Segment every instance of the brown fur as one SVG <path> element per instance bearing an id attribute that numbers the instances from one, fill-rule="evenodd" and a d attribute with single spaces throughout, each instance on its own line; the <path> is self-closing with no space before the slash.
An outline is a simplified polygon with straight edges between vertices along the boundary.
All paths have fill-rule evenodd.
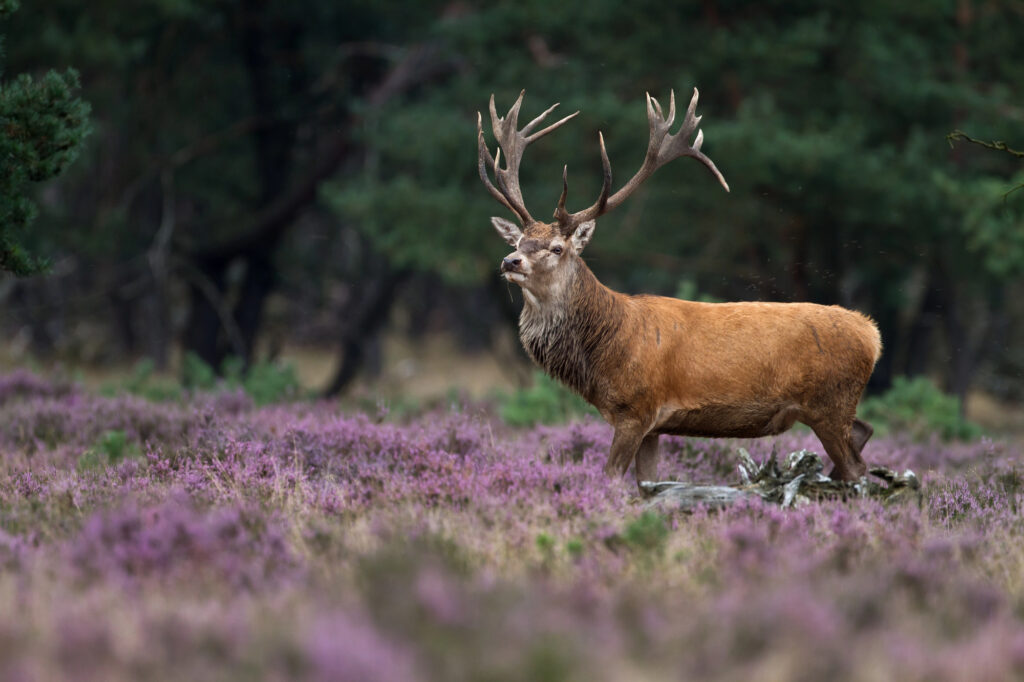
<path id="1" fill-rule="evenodd" d="M 562 243 L 552 226 L 536 223 L 526 229 L 519 244 L 530 244 L 512 254 L 522 260 L 514 269 L 528 273 L 519 281 L 527 295 L 520 321 L 521 341 L 532 358 L 544 369 L 593 404 L 616 431 L 606 471 L 621 476 L 636 459 L 638 482 L 656 477 L 658 435 L 757 437 L 782 433 L 799 420 L 814 429 L 834 465 L 833 476 L 852 480 L 867 473 L 860 452 L 871 433 L 871 427 L 855 418 L 856 407 L 882 349 L 878 329 L 867 316 L 840 307 L 801 303 L 702 303 L 650 295 L 629 296 L 610 290 L 596 279 L 576 251 L 568 246 L 558 258 L 548 250 Z"/>
<path id="2" fill-rule="evenodd" d="M 568 190 L 566 170 L 554 224 L 535 221 L 527 211 L 519 186 L 519 165 L 525 146 L 569 121 L 575 114 L 531 134 L 553 106 L 519 131 L 518 119 L 523 93 L 503 119 L 497 116 L 493 94 L 490 103 L 491 125 L 505 159 L 504 169 L 487 148 L 478 113 L 478 172 L 490 194 L 517 215 L 524 229 L 502 218 L 491 219 L 496 231 L 516 250 L 502 261 L 501 273 L 523 288 L 525 301 L 520 320 L 520 337 L 528 353 L 541 367 L 592 403 L 616 430 L 605 470 L 609 475 L 623 475 L 635 459 L 637 481 L 656 480 L 659 435 L 757 437 L 781 433 L 800 420 L 816 432 L 834 466 L 832 476 L 849 481 L 867 473 L 860 452 L 873 432 L 871 426 L 856 418 L 856 407 L 882 350 L 878 329 L 868 317 L 843 308 L 802 303 L 700 303 L 656 296 L 625 296 L 601 285 L 579 256 L 593 235 L 597 218 L 621 204 L 660 166 L 684 155 L 700 161 L 728 192 L 728 184 L 711 159 L 701 152 L 702 132 L 689 142 L 701 118 L 694 115 L 699 93 L 695 90 L 679 131 L 668 134 L 676 115 L 673 92 L 667 118 L 657 100 L 648 95 L 646 104 L 650 138 L 643 165 L 621 189 L 611 195 L 611 165 L 599 135 L 604 179 L 599 199 L 589 208 L 573 214 L 564 209 Z"/>

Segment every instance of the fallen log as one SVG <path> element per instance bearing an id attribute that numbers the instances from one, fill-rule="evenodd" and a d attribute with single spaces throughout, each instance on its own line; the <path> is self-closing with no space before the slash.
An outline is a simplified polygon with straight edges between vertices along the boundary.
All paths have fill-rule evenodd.
<path id="1" fill-rule="evenodd" d="M 744 448 L 740 448 L 738 469 L 741 481 L 737 486 L 707 486 L 678 481 L 642 482 L 640 487 L 649 498 L 645 508 L 660 508 L 690 510 L 698 506 L 723 507 L 742 499 L 758 498 L 785 508 L 800 506 L 823 499 L 879 499 L 887 504 L 921 499 L 920 482 L 913 471 L 907 470 L 901 474 L 883 467 L 875 467 L 869 470 L 869 475 L 855 481 L 835 481 L 823 474 L 823 463 L 818 454 L 805 450 L 790 453 L 782 465 L 778 464 L 776 451 L 758 465 Z"/>

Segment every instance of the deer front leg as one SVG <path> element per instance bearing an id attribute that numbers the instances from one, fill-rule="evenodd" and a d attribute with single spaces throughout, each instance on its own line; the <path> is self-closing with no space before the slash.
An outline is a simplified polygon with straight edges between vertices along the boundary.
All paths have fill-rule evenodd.
<path id="1" fill-rule="evenodd" d="M 604 469 L 605 474 L 610 477 L 623 476 L 635 458 L 645 436 L 645 429 L 638 424 L 632 423 L 623 423 L 615 426 L 615 430 L 609 456 Z"/>
<path id="2" fill-rule="evenodd" d="M 656 482 L 658 478 L 657 474 L 659 455 L 658 438 L 659 440 L 659 434 L 649 434 L 643 438 L 636 455 L 636 478 L 638 486 L 645 481 Z M 641 492 L 644 492 L 641 487 Z"/>

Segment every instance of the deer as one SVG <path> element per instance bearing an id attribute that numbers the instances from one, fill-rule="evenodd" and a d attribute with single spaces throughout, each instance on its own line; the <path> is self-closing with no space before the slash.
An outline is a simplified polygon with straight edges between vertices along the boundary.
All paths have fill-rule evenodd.
<path id="1" fill-rule="evenodd" d="M 558 102 L 518 130 L 518 117 L 525 89 L 504 117 L 498 117 L 493 93 L 488 107 L 497 148 L 492 156 L 485 140 L 481 113 L 477 115 L 478 172 L 488 192 L 517 218 L 517 223 L 493 216 L 491 225 L 514 250 L 500 262 L 499 275 L 522 288 L 523 305 L 519 319 L 519 337 L 529 357 L 546 372 L 593 405 L 615 431 L 603 473 L 612 478 L 623 478 L 633 464 L 641 495 L 657 480 L 660 435 L 754 438 L 780 434 L 800 422 L 812 428 L 831 462 L 832 480 L 856 481 L 868 472 L 861 451 L 874 432 L 870 424 L 858 418 L 855 411 L 881 352 L 881 336 L 873 320 L 862 313 L 838 306 L 799 302 L 700 302 L 654 295 L 628 295 L 611 290 L 600 282 L 580 256 L 594 235 L 597 218 L 621 205 L 660 167 L 683 156 L 698 160 L 728 193 L 730 187 L 712 160 L 701 151 L 703 136 L 696 110 L 699 94 L 696 87 L 678 132 L 669 134 L 677 113 L 672 90 L 667 118 L 657 98 L 646 96 L 649 137 L 646 155 L 637 173 L 612 194 L 612 172 L 602 133 L 597 133 L 604 177 L 596 202 L 572 214 L 567 210 L 568 172 L 563 166 L 562 191 L 551 222 L 537 221 L 527 210 L 518 179 L 524 148 L 578 116 L 578 111 L 535 132 Z"/>

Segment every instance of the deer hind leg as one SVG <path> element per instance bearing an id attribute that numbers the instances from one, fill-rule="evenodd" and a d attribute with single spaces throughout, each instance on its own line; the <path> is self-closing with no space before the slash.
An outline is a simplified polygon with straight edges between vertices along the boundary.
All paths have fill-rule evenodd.
<path id="1" fill-rule="evenodd" d="M 642 482 L 647 481 L 654 482 L 658 480 L 657 474 L 659 455 L 658 438 L 659 440 L 659 434 L 649 434 L 643 438 L 636 455 L 636 478 L 638 486 Z M 641 493 L 645 492 L 641 487 Z"/>
<path id="2" fill-rule="evenodd" d="M 834 424 L 818 424 L 811 426 L 833 464 L 829 477 L 835 480 L 854 481 L 867 474 L 867 468 L 855 443 L 859 442 L 862 448 L 868 437 L 854 435 L 866 433 L 858 427 L 854 427 L 852 424 L 837 428 Z"/>
<path id="3" fill-rule="evenodd" d="M 853 448 L 859 455 L 862 451 L 864 446 L 874 433 L 873 427 L 867 422 L 855 417 L 851 430 L 851 436 L 850 441 Z"/>

